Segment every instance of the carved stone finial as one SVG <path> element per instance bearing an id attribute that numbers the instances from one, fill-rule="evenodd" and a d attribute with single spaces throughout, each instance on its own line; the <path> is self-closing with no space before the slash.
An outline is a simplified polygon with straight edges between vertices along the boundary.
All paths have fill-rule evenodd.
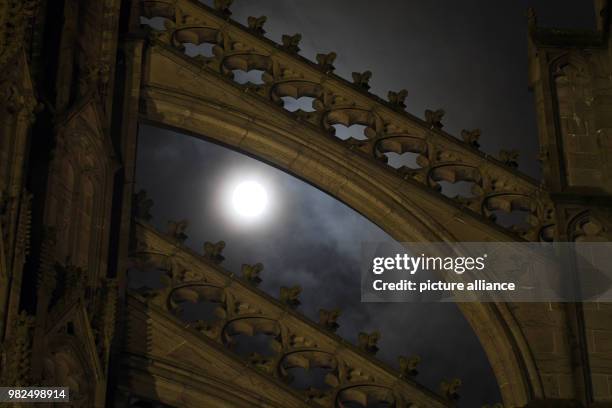
<path id="1" fill-rule="evenodd" d="M 464 142 L 471 146 L 475 148 L 479 148 L 481 146 L 478 142 L 479 139 L 481 135 L 481 131 L 480 129 L 468 130 L 464 129 L 461 131 L 461 135 Z"/>
<path id="2" fill-rule="evenodd" d="M 301 286 L 297 285 L 289 288 L 284 286 L 280 287 L 280 301 L 285 304 L 292 308 L 296 308 L 300 305 L 299 296 L 302 290 Z"/>
<path id="3" fill-rule="evenodd" d="M 226 258 L 221 254 L 226 245 L 224 241 L 218 241 L 217 243 L 205 242 L 203 247 L 204 253 L 204 257 L 216 263 L 220 263 Z"/>
<path id="4" fill-rule="evenodd" d="M 405 101 L 406 98 L 408 94 L 408 90 L 403 89 L 398 92 L 390 91 L 388 93 L 388 99 L 391 105 L 396 108 L 404 109 L 406 108 Z"/>
<path id="5" fill-rule="evenodd" d="M 300 43 L 302 37 L 300 33 L 296 33 L 296 34 L 289 36 L 291 35 L 283 35 L 281 41 L 282 39 L 282 47 L 286 50 L 290 52 L 297 53 L 300 51 L 299 45 L 299 41 Z"/>
<path id="6" fill-rule="evenodd" d="M 179 221 L 169 221 L 168 224 L 167 234 L 174 239 L 182 243 L 189 237 L 185 233 L 186 227 L 187 229 L 188 224 L 187 220 L 183 220 Z"/>
<path id="7" fill-rule="evenodd" d="M 231 5 L 233 2 L 233 0 L 214 0 L 214 8 L 219 12 L 228 17 L 232 14 L 230 9 Z"/>
<path id="8" fill-rule="evenodd" d="M 517 168 L 518 166 L 518 161 L 519 153 L 517 150 L 513 149 L 511 150 L 500 150 L 499 155 L 499 160 L 503 162 L 506 166 L 513 168 Z"/>
<path id="9" fill-rule="evenodd" d="M 146 190 L 141 189 L 138 193 L 134 194 L 134 207 L 133 211 L 136 218 L 146 221 L 150 221 L 152 218 L 150 211 L 154 204 L 152 199 L 148 198 Z"/>
<path id="10" fill-rule="evenodd" d="M 340 309 L 336 308 L 331 310 L 323 309 L 319 309 L 319 324 L 329 330 L 335 332 L 339 327 L 339 323 L 338 325 L 337 320 L 341 313 Z"/>
<path id="11" fill-rule="evenodd" d="M 266 21 L 267 21 L 267 17 L 265 16 L 256 17 L 252 16 L 249 16 L 247 20 L 248 24 L 248 28 L 255 33 L 261 35 L 265 34 L 265 31 L 263 27 Z"/>
<path id="12" fill-rule="evenodd" d="M 442 119 L 446 112 L 442 109 L 440 109 L 433 111 L 429 109 L 425 111 L 425 117 L 426 121 L 432 129 L 435 128 L 435 129 L 439 129 L 443 128 Z"/>
<path id="13" fill-rule="evenodd" d="M 403 378 L 408 378 L 416 376 L 418 373 L 418 366 L 422 359 L 418 356 L 412 356 L 408 357 L 404 356 L 401 356 L 398 358 L 400 370 L 400 376 Z"/>
<path id="14" fill-rule="evenodd" d="M 262 263 L 258 263 L 254 265 L 242 264 L 242 277 L 248 282 L 254 286 L 257 286 L 262 280 L 259 275 L 264 268 Z"/>
<path id="15" fill-rule="evenodd" d="M 459 397 L 459 390 L 462 384 L 461 380 L 457 378 L 448 381 L 444 380 L 440 383 L 440 390 L 443 397 L 449 400 L 457 400 Z"/>
<path id="16" fill-rule="evenodd" d="M 529 7 L 527 13 L 528 22 L 528 26 L 529 30 L 535 29 L 537 25 L 537 15 L 535 10 L 533 7 Z"/>
<path id="17" fill-rule="evenodd" d="M 333 72 L 335 68 L 333 64 L 337 56 L 336 52 L 331 52 L 326 54 L 320 53 L 316 55 L 316 59 L 318 64 L 323 71 L 327 73 Z"/>
<path id="18" fill-rule="evenodd" d="M 369 82 L 370 78 L 371 80 L 372 72 L 368 70 L 361 73 L 356 72 L 352 72 L 353 83 L 366 90 L 370 89 Z"/>
<path id="19" fill-rule="evenodd" d="M 377 331 L 370 333 L 360 332 L 358 336 L 358 348 L 367 352 L 371 354 L 375 354 L 379 350 L 376 343 L 380 340 L 381 334 Z"/>

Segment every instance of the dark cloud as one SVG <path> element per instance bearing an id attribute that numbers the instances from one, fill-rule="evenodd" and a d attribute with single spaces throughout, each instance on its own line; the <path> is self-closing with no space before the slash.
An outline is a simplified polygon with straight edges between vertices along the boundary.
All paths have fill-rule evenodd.
<path id="1" fill-rule="evenodd" d="M 359 280 L 360 242 L 389 240 L 388 235 L 355 212 L 316 189 L 278 170 L 230 150 L 169 131 L 142 126 L 140 137 L 137 177 L 139 186 L 146 189 L 154 200 L 154 223 L 164 231 L 167 220 L 186 218 L 190 221 L 188 245 L 199 251 L 204 241 L 226 240 L 225 268 L 238 272 L 242 263 L 264 262 L 262 289 L 278 297 L 279 286 L 299 284 L 303 287 L 301 312 L 315 319 L 319 308 L 340 306 L 343 312 L 338 333 L 354 343 L 359 331 L 381 330 L 379 358 L 395 366 L 397 355 L 421 354 L 423 361 L 419 380 L 435 389 L 442 378 L 461 377 L 465 384 L 460 406 L 472 407 L 501 400 L 494 377 L 480 344 L 455 304 L 360 304 Z M 302 54 L 312 59 L 317 52 L 338 51 L 337 74 L 348 78 L 352 71 L 373 70 L 372 91 L 385 98 L 388 90 L 409 89 L 408 110 L 420 116 L 425 109 L 443 107 L 447 112 L 444 122 L 450 133 L 458 134 L 462 128 L 483 128 L 482 149 L 493 154 L 502 148 L 518 148 L 522 153 L 520 167 L 535 178 L 540 176 L 536 161 L 537 139 L 533 101 L 527 89 L 526 30 L 526 2 L 472 0 L 392 1 L 376 2 L 361 0 L 326 1 L 322 0 L 298 1 L 260 0 L 256 2 L 235 1 L 233 17 L 242 22 L 250 15 L 268 15 L 266 29 L 271 38 L 279 40 L 282 34 L 303 33 Z M 237 175 L 264 179 L 274 191 L 275 212 L 273 218 L 259 225 L 241 226 L 231 222 L 223 195 L 227 184 Z M 531 2 L 538 9 L 542 24 L 581 27 L 592 25 L 592 10 L 581 0 L 561 2 L 540 0 Z"/>

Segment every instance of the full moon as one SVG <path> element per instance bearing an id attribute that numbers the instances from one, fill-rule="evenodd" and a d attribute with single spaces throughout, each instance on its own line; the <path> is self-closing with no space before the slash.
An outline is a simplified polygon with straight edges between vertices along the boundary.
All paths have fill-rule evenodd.
<path id="1" fill-rule="evenodd" d="M 254 218 L 260 216 L 266 209 L 268 202 L 268 195 L 262 185 L 254 181 L 244 181 L 237 185 L 233 192 L 232 199 L 233 206 L 236 212 L 240 215 L 249 218 Z"/>

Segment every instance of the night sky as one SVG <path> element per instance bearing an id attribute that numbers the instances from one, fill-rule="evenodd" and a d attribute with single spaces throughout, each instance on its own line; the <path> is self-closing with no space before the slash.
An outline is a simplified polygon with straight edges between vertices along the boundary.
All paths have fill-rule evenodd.
<path id="1" fill-rule="evenodd" d="M 422 362 L 417 380 L 437 390 L 440 380 L 458 377 L 464 382 L 459 406 L 476 407 L 501 400 L 492 371 L 477 339 L 455 304 L 360 304 L 359 278 L 360 242 L 392 240 L 364 217 L 317 189 L 281 171 L 226 148 L 166 130 L 141 125 L 137 169 L 138 188 L 145 188 L 155 203 L 153 224 L 165 231 L 167 220 L 189 219 L 187 244 L 200 252 L 204 241 L 227 241 L 225 268 L 238 272 L 242 263 L 264 263 L 262 288 L 277 297 L 280 286 L 302 285 L 300 311 L 315 320 L 319 308 L 341 307 L 339 334 L 354 343 L 360 331 L 381 330 L 378 357 L 395 367 L 397 355 L 421 355 Z M 407 111 L 421 117 L 425 109 L 445 108 L 444 129 L 457 136 L 463 128 L 482 128 L 481 150 L 495 155 L 502 147 L 521 150 L 520 169 L 538 179 L 536 124 L 532 96 L 527 89 L 526 2 L 516 0 L 405 0 L 401 1 L 329 0 L 293 1 L 279 0 L 235 1 L 232 8 L 234 20 L 245 23 L 247 16 L 267 15 L 266 36 L 279 42 L 282 34 L 302 33 L 301 54 L 313 60 L 316 53 L 337 51 L 336 74 L 350 79 L 350 72 L 372 70 L 371 92 L 385 98 L 388 90 L 408 89 Z M 594 19 L 590 0 L 541 0 L 528 3 L 536 8 L 541 25 L 591 29 Z M 268 190 L 272 206 L 261 220 L 255 223 L 238 222 L 225 196 L 238 181 L 258 179 Z"/>

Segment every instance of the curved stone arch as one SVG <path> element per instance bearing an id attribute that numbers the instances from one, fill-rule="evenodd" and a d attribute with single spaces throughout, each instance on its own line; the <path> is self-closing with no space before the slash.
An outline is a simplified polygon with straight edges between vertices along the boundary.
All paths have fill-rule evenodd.
<path id="1" fill-rule="evenodd" d="M 167 310 L 176 315 L 181 303 L 188 302 L 196 303 L 204 300 L 225 305 L 227 295 L 224 287 L 216 284 L 204 281 L 200 281 L 198 282 L 188 282 L 177 285 L 173 285 L 166 295 L 164 301 Z"/>
<path id="2" fill-rule="evenodd" d="M 610 232 L 604 222 L 595 214 L 589 210 L 580 212 L 570 219 L 567 224 L 567 235 L 571 241 L 583 241 L 590 242 L 595 241 L 608 242 L 610 239 Z"/>
<path id="3" fill-rule="evenodd" d="M 311 370 L 313 368 L 321 368 L 328 369 L 331 374 L 335 376 L 336 381 L 340 382 L 340 378 L 339 370 L 341 364 L 338 357 L 334 353 L 327 350 L 310 347 L 300 348 L 292 349 L 283 353 L 279 357 L 276 362 L 275 372 L 278 376 L 288 383 L 291 383 L 291 374 L 290 370 L 295 369 Z M 315 355 L 326 358 L 328 360 L 316 359 Z M 327 383 L 328 389 L 334 389 L 333 385 Z M 294 359 L 297 355 L 298 359 Z"/>
<path id="4" fill-rule="evenodd" d="M 324 110 L 321 117 L 322 126 L 331 136 L 336 136 L 336 132 L 333 125 L 342 125 L 348 127 L 355 125 L 360 125 L 365 126 L 363 140 L 374 139 L 380 133 L 383 126 L 383 121 L 377 113 L 369 109 L 349 105 L 347 106 L 333 106 Z M 352 139 L 351 136 L 347 141 Z"/>
<path id="5" fill-rule="evenodd" d="M 552 75 L 560 68 L 564 66 L 569 65 L 579 68 L 581 67 L 587 69 L 589 65 L 587 61 L 582 55 L 578 55 L 575 53 L 564 53 L 551 60 L 549 64 L 549 69 Z"/>
<path id="6" fill-rule="evenodd" d="M 254 104 L 244 101 L 244 93 L 238 89 L 224 89 L 223 99 L 218 99 L 218 90 L 211 90 L 212 95 L 197 95 L 186 89 L 173 88 L 174 84 L 163 85 L 149 78 L 142 91 L 141 122 L 174 130 L 226 146 L 272 165 L 291 174 L 323 191 L 352 208 L 373 222 L 399 242 L 452 242 L 466 240 L 515 240 L 499 228 L 475 219 L 410 180 L 404 180 L 381 163 L 374 162 L 346 149 L 340 142 L 304 124 L 297 124 L 292 117 L 275 112 L 262 112 L 269 108 L 264 104 L 257 104 L 258 112 L 250 111 Z M 543 397 L 542 383 L 525 337 L 506 304 L 479 303 L 458 305 L 481 341 L 495 374 L 506 406 L 522 406 L 532 399 Z M 456 226 L 436 220 L 436 206 L 443 207 L 447 213 L 455 214 Z M 472 239 L 464 234 L 471 228 L 476 232 Z"/>
<path id="7" fill-rule="evenodd" d="M 364 382 L 347 385 L 336 390 L 332 400 L 333 400 L 334 408 L 343 408 L 347 407 L 344 403 L 348 401 L 355 402 L 364 403 L 369 405 L 367 401 L 370 395 L 382 394 L 387 396 L 386 400 L 391 408 L 398 408 L 402 406 L 411 406 L 411 401 L 403 401 L 401 397 L 394 392 L 393 389 L 387 386 L 371 383 Z M 368 405 L 362 405 L 365 407 Z"/>
<path id="8" fill-rule="evenodd" d="M 298 99 L 304 96 L 315 98 L 319 98 L 323 92 L 322 86 L 317 82 L 298 77 L 294 78 L 291 77 L 275 81 L 271 84 L 269 92 L 269 98 L 275 103 L 281 106 L 283 105 L 282 97 L 288 96 L 293 98 Z"/>
<path id="9" fill-rule="evenodd" d="M 420 167 L 424 168 L 429 166 L 430 162 L 429 154 L 432 149 L 427 140 L 421 137 L 407 133 L 392 133 L 388 134 L 385 134 L 378 138 L 372 145 L 372 155 L 376 158 L 386 163 L 388 160 L 386 153 L 395 153 L 399 155 L 406 153 L 413 153 L 418 154 L 421 160 Z"/>
<path id="10" fill-rule="evenodd" d="M 274 318 L 262 315 L 245 315 L 228 319 L 224 323 L 220 330 L 219 334 L 221 342 L 224 346 L 230 348 L 235 345 L 235 338 L 240 335 L 249 337 L 258 334 L 262 334 L 270 337 L 270 340 L 278 343 L 280 349 L 282 342 L 283 328 L 281 323 Z M 279 353 L 275 351 L 277 356 Z"/>

